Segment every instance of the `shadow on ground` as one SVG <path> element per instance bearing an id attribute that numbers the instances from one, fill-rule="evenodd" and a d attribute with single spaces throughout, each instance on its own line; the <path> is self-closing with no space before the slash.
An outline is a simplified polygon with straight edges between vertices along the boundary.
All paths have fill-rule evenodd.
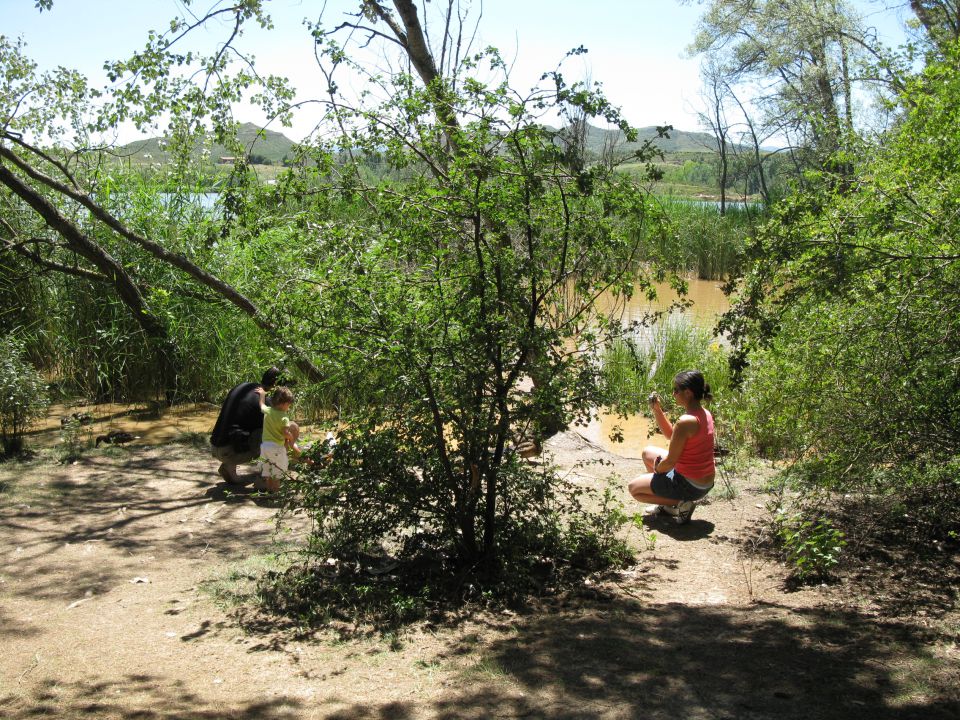
<path id="1" fill-rule="evenodd" d="M 309 703 L 293 697 L 215 705 L 180 686 L 165 687 L 163 679 L 135 675 L 117 683 L 46 683 L 25 696 L 0 698 L 0 715 L 15 720 L 41 716 L 119 718 L 126 720 L 177 720 L 189 718 L 262 718 L 273 720 L 307 717 L 334 720 L 536 718 L 572 719 L 579 718 L 718 718 L 836 720 L 852 718 L 954 720 L 960 710 L 958 667 L 939 661 L 929 651 L 938 638 L 909 624 L 878 624 L 855 614 L 816 609 L 798 610 L 772 605 L 732 608 L 671 605 L 649 606 L 618 599 L 569 611 L 515 618 L 512 632 L 480 649 L 477 637 L 466 636 L 439 654 L 433 665 L 441 668 L 454 657 L 481 651 L 481 660 L 471 669 L 455 673 L 440 698 L 385 701 L 362 697 L 340 698 L 320 681 Z"/>
<path id="2" fill-rule="evenodd" d="M 268 504 L 242 486 L 226 486 L 215 473 L 215 461 L 190 448 L 179 448 L 178 463 L 172 463 L 168 451 L 138 448 L 82 458 L 73 465 L 46 469 L 44 480 L 14 478 L 11 491 L 0 511 L 0 536 L 11 550 L 9 572 L 18 581 L 6 590 L 31 599 L 74 599 L 85 594 L 99 595 L 128 578 L 129 563 L 140 553 L 158 557 L 236 557 L 248 552 L 251 547 L 269 547 L 274 529 Z M 234 520 L 233 513 L 247 513 L 252 506 L 264 506 L 254 519 L 245 514 Z M 98 561 L 109 556 L 113 562 Z"/>
<path id="3" fill-rule="evenodd" d="M 279 698 L 241 702 L 218 703 L 203 699 L 181 684 L 165 685 L 162 678 L 143 675 L 130 675 L 120 680 L 109 682 L 84 682 L 64 683 L 53 681 L 44 682 L 27 695 L 0 697 L 0 715 L 7 720 L 25 720 L 39 717 L 62 718 L 87 718 L 127 720 L 219 720 L 248 718 L 261 720 L 294 720 L 301 717 L 302 702 L 294 698 Z"/>
<path id="4" fill-rule="evenodd" d="M 678 525 L 673 518 L 661 515 L 644 517 L 643 524 L 648 530 L 655 530 L 676 540 L 684 542 L 704 539 L 713 534 L 715 527 L 712 522 L 694 517 L 688 524 Z"/>
<path id="5" fill-rule="evenodd" d="M 897 623 L 878 624 L 856 614 L 823 609 L 796 610 L 767 604 L 741 608 L 672 605 L 646 606 L 632 601 L 618 600 L 568 615 L 538 615 L 518 625 L 517 631 L 487 647 L 475 670 L 466 674 L 457 692 L 427 708 L 420 704 L 358 705 L 327 717 L 344 719 L 433 717 L 440 718 L 537 717 L 560 718 L 787 718 L 826 720 L 855 718 L 949 720 L 960 717 L 960 667 L 931 653 L 939 638 L 924 629 Z"/>

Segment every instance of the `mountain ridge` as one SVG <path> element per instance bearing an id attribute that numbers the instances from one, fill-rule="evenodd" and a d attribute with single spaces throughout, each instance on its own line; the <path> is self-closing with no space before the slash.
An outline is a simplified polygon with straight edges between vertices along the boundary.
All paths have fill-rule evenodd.
<path id="1" fill-rule="evenodd" d="M 586 150 L 589 155 L 599 156 L 608 142 L 617 141 L 617 147 L 625 153 L 638 148 L 644 140 L 653 139 L 653 144 L 664 153 L 703 152 L 713 150 L 715 141 L 710 134 L 697 131 L 669 130 L 667 138 L 657 138 L 657 126 L 649 126 L 638 128 L 639 141 L 634 143 L 622 143 L 622 132 L 618 129 L 607 129 L 588 124 L 586 136 Z M 298 144 L 282 133 L 263 128 L 253 123 L 242 123 L 238 128 L 238 139 L 247 150 L 247 154 L 253 164 L 282 164 Z M 168 136 L 157 136 L 132 141 L 118 148 L 119 154 L 144 161 L 163 163 L 171 159 Z M 208 134 L 193 151 L 198 154 L 207 149 L 212 164 L 232 162 L 235 157 L 225 147 L 214 142 Z"/>

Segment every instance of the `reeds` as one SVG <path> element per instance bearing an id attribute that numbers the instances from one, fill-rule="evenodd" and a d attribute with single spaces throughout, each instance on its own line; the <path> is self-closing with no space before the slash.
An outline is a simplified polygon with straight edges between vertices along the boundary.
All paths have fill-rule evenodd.
<path id="1" fill-rule="evenodd" d="M 739 204 L 727 206 L 725 215 L 720 215 L 718 202 L 668 198 L 661 198 L 659 202 L 664 211 L 665 221 L 664 230 L 653 239 L 661 256 L 672 266 L 681 270 L 695 273 L 700 279 L 717 280 L 728 277 L 743 257 L 746 241 L 758 219 L 759 209 L 748 205 Z"/>
<path id="2" fill-rule="evenodd" d="M 671 315 L 645 335 L 616 340 L 606 349 L 603 359 L 603 371 L 609 405 L 629 414 L 638 412 L 645 408 L 648 395 L 656 390 L 666 405 L 669 401 L 673 377 L 682 370 L 699 369 L 704 375 L 716 398 L 728 389 L 730 381 L 726 350 L 708 329 L 696 326 L 684 316 Z"/>

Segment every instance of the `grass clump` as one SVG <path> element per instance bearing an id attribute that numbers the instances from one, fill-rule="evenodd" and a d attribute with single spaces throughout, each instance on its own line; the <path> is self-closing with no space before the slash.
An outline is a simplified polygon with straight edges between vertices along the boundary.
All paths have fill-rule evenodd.
<path id="1" fill-rule="evenodd" d="M 231 565 L 225 570 L 199 583 L 200 590 L 212 598 L 219 607 L 224 609 L 237 607 L 262 600 L 259 590 L 260 579 L 267 573 L 276 572 L 282 563 L 280 555 L 276 553 L 265 553 L 251 556 Z"/>
<path id="2" fill-rule="evenodd" d="M 660 200 L 666 219 L 665 232 L 660 233 L 654 240 L 660 245 L 659 251 L 671 266 L 695 273 L 699 279 L 716 280 L 728 277 L 743 259 L 748 237 L 752 232 L 758 211 L 748 206 L 735 205 L 727 207 L 725 215 L 720 215 L 717 204 L 681 199 L 664 198 Z"/>
<path id="3" fill-rule="evenodd" d="M 603 357 L 604 377 L 610 406 L 629 415 L 646 410 L 648 394 L 655 391 L 660 394 L 662 402 L 667 403 L 671 395 L 673 377 L 680 371 L 695 368 L 703 372 L 717 401 L 721 401 L 729 395 L 731 386 L 727 351 L 709 330 L 697 326 L 684 316 L 670 316 L 645 337 L 621 338 L 609 345 Z"/>

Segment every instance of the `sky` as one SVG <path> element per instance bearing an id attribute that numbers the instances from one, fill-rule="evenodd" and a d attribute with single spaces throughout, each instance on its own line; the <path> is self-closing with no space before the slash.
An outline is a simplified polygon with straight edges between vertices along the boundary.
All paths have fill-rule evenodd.
<path id="1" fill-rule="evenodd" d="M 686 56 L 686 48 L 693 39 L 702 8 L 697 2 L 682 4 L 672 0 L 526 0 L 460 0 L 472 6 L 472 18 L 482 6 L 478 27 L 478 43 L 497 46 L 512 69 L 511 84 L 518 89 L 529 89 L 545 71 L 555 68 L 568 50 L 583 45 L 588 54 L 567 61 L 564 74 L 568 80 L 590 79 L 601 84 L 609 99 L 622 108 L 625 118 L 636 127 L 669 124 L 680 130 L 702 130 L 697 116 L 700 90 L 699 59 Z M 27 53 L 43 70 L 62 65 L 82 71 L 98 86 L 105 82 L 102 66 L 105 60 L 122 58 L 144 45 L 148 29 L 163 30 L 171 18 L 186 13 L 180 0 L 55 0 L 52 11 L 38 12 L 34 0 L 0 0 L 0 33 L 25 40 Z M 355 10 L 356 0 L 272 0 L 267 5 L 277 27 L 272 31 L 249 32 L 244 41 L 255 48 L 258 63 L 269 72 L 286 75 L 305 95 L 316 97 L 323 86 L 313 60 L 311 38 L 301 22 L 326 4 L 329 19 L 337 18 L 339 9 Z M 897 14 L 880 12 L 883 2 L 860 2 L 884 36 L 893 41 L 900 37 Z M 276 128 L 297 141 L 314 125 L 306 114 L 290 129 Z M 236 120 L 259 122 L 261 118 L 247 106 L 235 109 Z M 198 13 L 213 4 L 213 0 L 193 0 L 190 8 Z M 119 138 L 123 143 L 136 138 L 133 129 L 123 129 Z M 217 37 L 205 30 L 196 40 L 213 42 Z"/>

